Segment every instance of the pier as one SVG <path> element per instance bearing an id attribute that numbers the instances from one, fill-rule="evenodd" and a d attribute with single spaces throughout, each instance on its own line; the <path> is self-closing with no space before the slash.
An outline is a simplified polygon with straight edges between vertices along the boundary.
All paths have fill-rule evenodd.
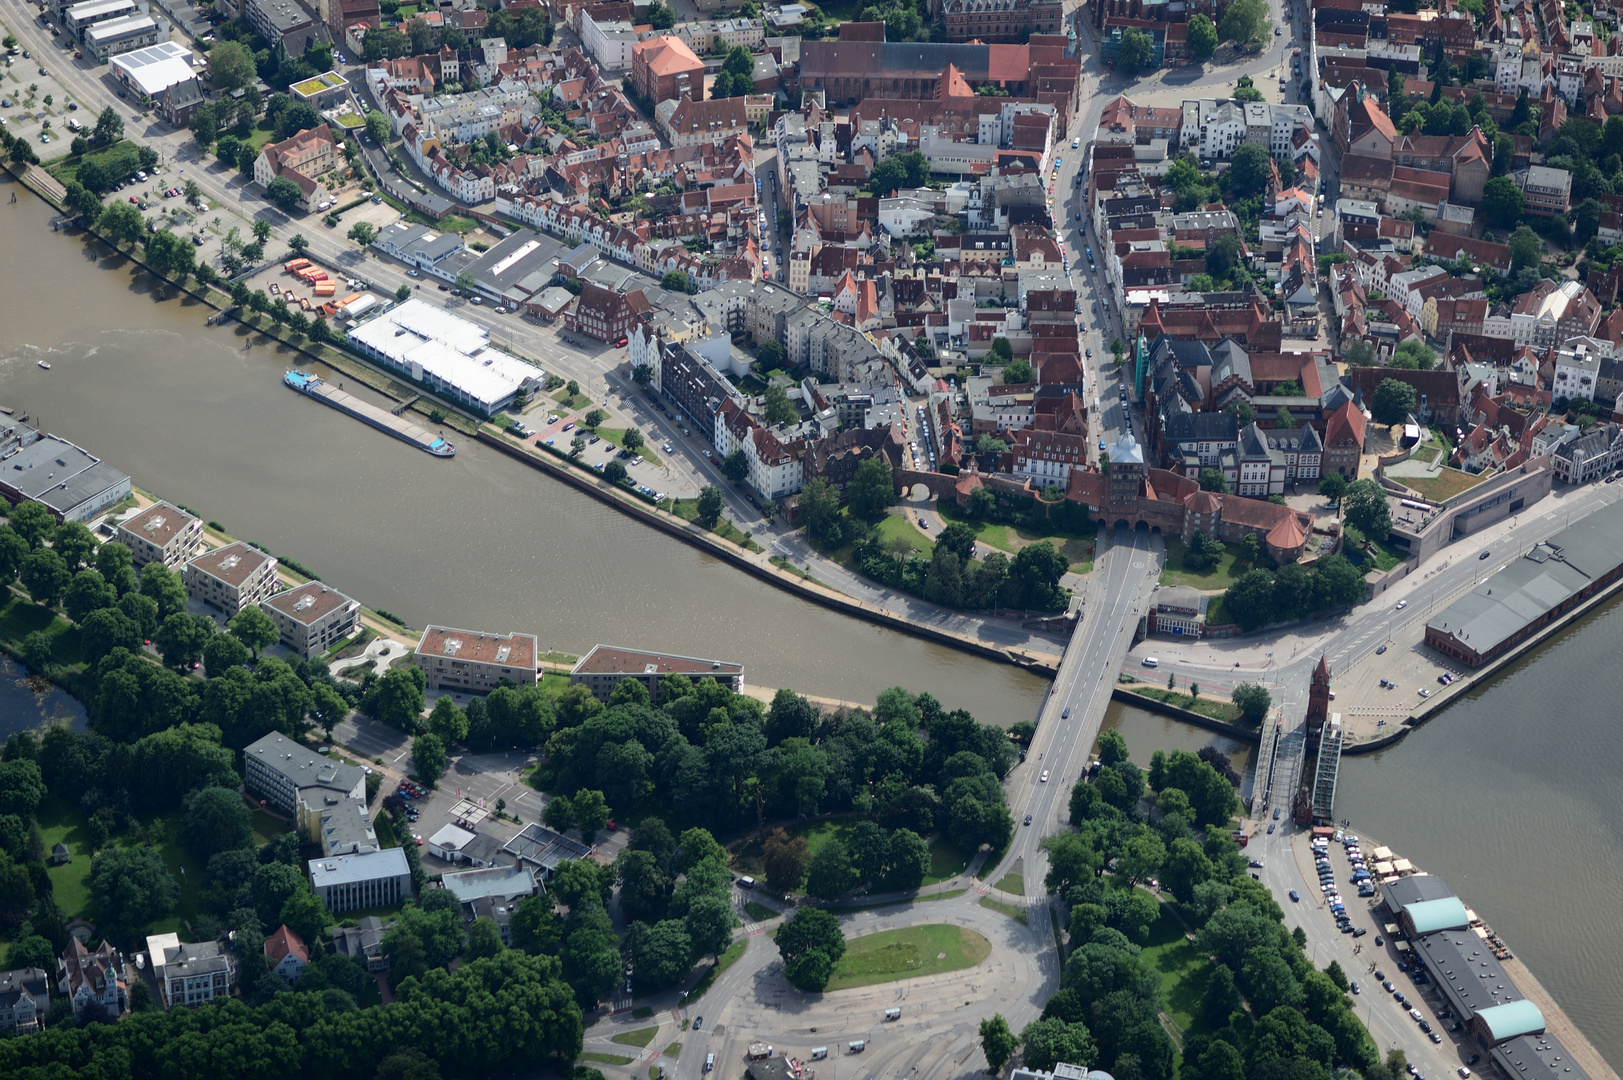
<path id="1" fill-rule="evenodd" d="M 290 387 L 435 456 L 449 457 L 455 454 L 454 446 L 438 435 L 329 384 L 321 378 L 302 371 L 289 371 L 284 377 L 284 382 Z"/>

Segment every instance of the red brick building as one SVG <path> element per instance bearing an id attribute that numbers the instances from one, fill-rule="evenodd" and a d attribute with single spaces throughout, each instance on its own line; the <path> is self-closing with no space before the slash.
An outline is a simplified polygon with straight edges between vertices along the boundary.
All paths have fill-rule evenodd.
<path id="1" fill-rule="evenodd" d="M 652 105 L 665 100 L 679 100 L 685 96 L 695 101 L 704 101 L 704 64 L 682 40 L 672 35 L 663 35 L 633 44 L 631 75 L 632 84 L 637 93 Z"/>

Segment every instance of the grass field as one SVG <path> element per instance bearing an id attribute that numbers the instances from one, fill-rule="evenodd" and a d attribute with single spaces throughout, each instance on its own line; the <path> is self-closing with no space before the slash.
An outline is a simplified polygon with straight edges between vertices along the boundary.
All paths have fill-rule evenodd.
<path id="1" fill-rule="evenodd" d="M 910 904 L 950 900 L 966 894 L 969 890 L 964 888 L 913 897 L 868 904 L 843 905 L 836 909 L 841 912 L 870 911 Z"/>
<path id="2" fill-rule="evenodd" d="M 612 1065 L 626 1065 L 632 1063 L 635 1059 L 631 1057 L 591 1052 L 583 1052 L 577 1055 L 576 1061 L 581 1061 Z"/>
<path id="3" fill-rule="evenodd" d="M 1175 537 L 1166 537 L 1165 541 L 1167 552 L 1166 565 L 1160 576 L 1160 585 L 1184 585 L 1207 591 L 1226 590 L 1235 580 L 1235 566 L 1238 559 L 1238 548 L 1234 545 L 1225 544 L 1223 554 L 1212 568 L 1203 571 L 1186 569 L 1183 564 L 1188 549 L 1181 540 Z M 1245 568 L 1242 563 L 1241 574 Z"/>
<path id="4" fill-rule="evenodd" d="M 969 968 L 983 961 L 991 951 L 991 944 L 984 936 L 966 928 L 936 924 L 885 931 L 849 940 L 846 952 L 837 964 L 826 989 L 830 991 L 872 985 L 901 979 Z"/>
<path id="5" fill-rule="evenodd" d="M 960 875 L 966 870 L 973 854 L 965 855 L 944 836 L 937 835 L 930 843 L 931 867 L 924 880 L 923 885 L 934 884 Z"/>
<path id="6" fill-rule="evenodd" d="M 1141 954 L 1146 964 L 1161 975 L 1168 1014 L 1184 1036 L 1210 1030 L 1200 1015 L 1201 1002 L 1211 971 L 1211 963 L 1195 946 L 1186 940 L 1184 928 L 1168 906 L 1163 904 L 1156 922 L 1151 927 L 1150 937 Z"/>
<path id="7" fill-rule="evenodd" d="M 743 532 L 727 517 L 723 516 L 711 530 L 715 534 L 755 553 L 760 553 L 764 549 Z M 697 521 L 697 499 L 667 500 L 664 504 L 672 513 L 686 521 Z"/>
<path id="8" fill-rule="evenodd" d="M 937 512 L 948 522 L 966 524 L 975 531 L 977 540 L 1012 555 L 1024 547 L 1046 540 L 1070 560 L 1072 570 L 1079 573 L 1091 571 L 1096 533 L 1092 526 L 1081 532 L 1031 530 L 1025 527 L 974 520 L 959 512 L 952 503 L 938 501 Z"/>
<path id="9" fill-rule="evenodd" d="M 663 1055 L 675 1058 L 679 1057 L 682 1045 L 681 1041 L 674 1041 L 667 1046 L 663 1051 Z"/>
<path id="10" fill-rule="evenodd" d="M 619 428 L 598 427 L 594 432 L 606 441 L 623 448 L 623 440 L 627 429 Z M 644 442 L 638 449 L 639 456 L 645 460 L 657 466 L 662 465 L 662 461 L 648 443 Z"/>
<path id="11" fill-rule="evenodd" d="M 1015 895 L 1023 895 L 1023 874 L 1012 872 L 1007 874 L 996 883 L 995 887 L 1001 891 Z"/>
<path id="12" fill-rule="evenodd" d="M 91 851 L 85 816 L 77 809 L 58 796 L 50 796 L 40 805 L 37 815 L 45 848 L 49 852 L 58 841 L 67 844 L 72 854 L 72 861 L 65 865 L 48 867 L 48 874 L 53 886 L 55 902 L 68 918 L 85 911 L 90 903 L 88 880 L 91 865 Z"/>
<path id="13" fill-rule="evenodd" d="M 757 922 L 766 921 L 777 917 L 779 913 L 771 908 L 753 901 L 748 901 L 745 905 L 745 911 L 751 919 Z"/>
<path id="14" fill-rule="evenodd" d="M 57 663 L 72 666 L 83 662 L 78 628 L 49 610 L 7 591 L 0 594 L 0 638 L 14 643 L 19 649 L 23 640 L 30 632 L 43 631 L 52 638 L 53 658 Z"/>
<path id="15" fill-rule="evenodd" d="M 1466 491 L 1488 479 L 1487 475 L 1474 475 L 1450 468 L 1444 468 L 1429 476 L 1417 476 L 1403 475 L 1396 477 L 1399 482 L 1419 493 L 1426 500 L 1437 503 Z"/>
<path id="16" fill-rule="evenodd" d="M 917 555 L 925 559 L 931 558 L 934 550 L 934 541 L 916 527 L 910 514 L 890 514 L 881 519 L 876 528 L 877 539 L 887 551 L 892 550 L 892 544 L 904 541 L 912 546 Z"/>
<path id="17" fill-rule="evenodd" d="M 643 1048 L 647 1047 L 659 1030 L 658 1025 L 613 1035 L 611 1041 L 618 1044 Z"/>
<path id="18" fill-rule="evenodd" d="M 1017 906 L 993 899 L 989 896 L 983 896 L 979 902 L 981 906 L 997 911 L 1023 924 L 1029 921 L 1025 910 Z"/>
<path id="19" fill-rule="evenodd" d="M 55 160 L 46 166 L 46 171 L 64 184 L 76 178 L 79 166 L 85 161 L 94 160 L 106 165 L 111 179 L 116 183 L 134 174 L 139 167 L 138 145 L 134 142 L 122 141 L 109 147 L 79 157 L 71 155 Z"/>
<path id="20" fill-rule="evenodd" d="M 1238 708 L 1229 702 L 1204 696 L 1191 701 L 1186 684 L 1177 690 L 1169 691 L 1162 685 L 1158 687 L 1140 683 L 1129 687 L 1133 692 L 1145 697 L 1193 711 L 1220 721 L 1246 726 Z"/>

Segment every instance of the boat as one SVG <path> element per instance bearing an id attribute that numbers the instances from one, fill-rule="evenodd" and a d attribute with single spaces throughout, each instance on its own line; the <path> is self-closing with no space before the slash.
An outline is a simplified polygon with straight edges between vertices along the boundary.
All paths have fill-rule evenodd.
<path id="1" fill-rule="evenodd" d="M 296 391 L 320 401 L 365 423 L 413 445 L 436 457 L 451 458 L 456 452 L 454 444 L 419 426 L 329 384 L 320 377 L 307 372 L 294 369 L 284 373 L 284 384 Z"/>
<path id="2" fill-rule="evenodd" d="M 38 361 L 38 365 L 41 369 L 50 370 L 52 365 L 48 362 L 43 360 Z"/>

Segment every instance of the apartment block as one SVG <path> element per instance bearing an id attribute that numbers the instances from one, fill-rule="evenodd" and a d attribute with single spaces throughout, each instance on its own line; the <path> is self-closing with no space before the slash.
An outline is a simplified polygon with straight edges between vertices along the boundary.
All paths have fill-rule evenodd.
<path id="1" fill-rule="evenodd" d="M 168 1008 L 196 1006 L 227 998 L 236 980 L 237 966 L 229 952 L 218 941 L 181 944 L 175 932 L 146 938 L 147 950 L 154 978 Z"/>
<path id="2" fill-rule="evenodd" d="M 489 693 L 502 680 L 521 685 L 538 681 L 537 660 L 538 653 L 537 638 L 529 634 L 492 634 L 429 625 L 420 639 L 415 658 L 424 671 L 428 689 L 439 689 L 465 693 Z"/>
<path id="3" fill-rule="evenodd" d="M 739 663 L 630 649 L 598 644 L 571 670 L 571 684 L 586 686 L 599 700 L 607 700 L 621 681 L 632 679 L 643 683 L 654 703 L 658 704 L 661 694 L 661 680 L 668 675 L 684 675 L 695 681 L 704 678 L 713 678 L 734 692 L 742 692 L 744 685 L 744 667 Z"/>
<path id="4" fill-rule="evenodd" d="M 185 566 L 183 577 L 185 588 L 191 598 L 222 610 L 228 617 L 234 615 L 244 607 L 260 603 L 271 595 L 276 586 L 276 558 L 239 541 L 194 557 Z"/>
<path id="5" fill-rule="evenodd" d="M 139 568 L 150 562 L 159 562 L 173 570 L 184 565 L 197 555 L 204 545 L 202 520 L 166 502 L 159 502 L 120 522 L 114 538 L 130 549 L 135 567 Z"/>
<path id="6" fill-rule="evenodd" d="M 299 655 L 308 659 L 322 653 L 354 632 L 359 623 L 360 604 L 349 597 L 319 582 L 314 581 L 276 594 L 259 604 L 277 625 L 282 643 Z"/>

